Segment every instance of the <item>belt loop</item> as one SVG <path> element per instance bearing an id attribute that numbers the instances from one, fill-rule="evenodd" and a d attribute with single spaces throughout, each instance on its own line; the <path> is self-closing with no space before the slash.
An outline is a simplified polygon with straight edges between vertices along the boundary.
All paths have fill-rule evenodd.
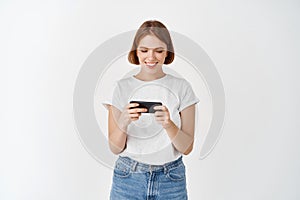
<path id="1" fill-rule="evenodd" d="M 138 162 L 134 161 L 132 167 L 132 168 L 133 173 L 136 169 L 137 163 Z"/>
<path id="2" fill-rule="evenodd" d="M 167 168 L 164 164 L 164 174 L 167 174 Z"/>

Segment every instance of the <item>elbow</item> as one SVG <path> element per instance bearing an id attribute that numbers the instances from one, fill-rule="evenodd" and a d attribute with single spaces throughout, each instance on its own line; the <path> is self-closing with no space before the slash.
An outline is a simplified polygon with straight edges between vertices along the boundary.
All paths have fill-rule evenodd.
<path id="1" fill-rule="evenodd" d="M 125 148 L 124 146 L 123 148 L 115 144 L 110 141 L 109 144 L 110 151 L 114 154 L 117 155 L 123 152 Z"/>
<path id="2" fill-rule="evenodd" d="M 117 151 L 119 150 L 114 147 L 110 145 L 108 146 L 110 146 L 110 150 L 113 154 L 117 155 L 121 153 L 121 151 Z"/>
<path id="3" fill-rule="evenodd" d="M 185 155 L 188 155 L 193 151 L 191 150 L 188 150 L 182 153 Z"/>
<path id="4" fill-rule="evenodd" d="M 181 152 L 185 155 L 188 155 L 192 152 L 193 148 L 193 143 L 183 152 Z"/>
<path id="5" fill-rule="evenodd" d="M 117 148 L 110 146 L 110 150 L 113 154 L 117 155 L 121 153 L 122 151 L 123 153 L 123 150 L 119 148 Z"/>

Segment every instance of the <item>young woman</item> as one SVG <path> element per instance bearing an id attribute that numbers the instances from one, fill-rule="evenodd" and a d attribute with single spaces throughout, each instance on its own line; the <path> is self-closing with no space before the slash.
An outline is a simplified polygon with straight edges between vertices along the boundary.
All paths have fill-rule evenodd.
<path id="1" fill-rule="evenodd" d="M 174 50 L 170 34 L 166 27 L 159 21 L 151 20 L 143 23 L 136 33 L 131 50 L 128 56 L 129 62 L 140 66 L 140 70 L 136 75 L 119 80 L 113 94 L 112 102 L 109 108 L 109 144 L 112 152 L 119 155 L 114 168 L 113 181 L 110 197 L 111 200 L 141 200 L 146 199 L 179 200 L 187 199 L 185 168 L 184 164 L 182 160 L 182 155 L 188 155 L 193 149 L 195 114 L 195 105 L 199 100 L 195 95 L 190 85 L 185 79 L 176 77 L 165 73 L 162 68 L 164 64 L 170 64 L 174 59 Z M 139 103 L 130 103 L 130 101 L 162 102 L 162 105 L 157 105 L 153 107 L 155 113 L 148 113 L 149 109 L 139 107 Z"/>

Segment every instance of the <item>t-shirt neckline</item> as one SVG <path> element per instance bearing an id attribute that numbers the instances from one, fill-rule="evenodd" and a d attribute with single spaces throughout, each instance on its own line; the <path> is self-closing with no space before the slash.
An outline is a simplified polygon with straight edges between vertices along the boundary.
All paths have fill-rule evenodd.
<path id="1" fill-rule="evenodd" d="M 160 81 L 165 79 L 170 75 L 166 74 L 162 77 L 154 80 L 148 81 L 144 81 L 139 79 L 134 76 L 136 75 L 132 75 L 131 78 L 139 82 L 146 83 L 155 82 L 156 81 Z"/>

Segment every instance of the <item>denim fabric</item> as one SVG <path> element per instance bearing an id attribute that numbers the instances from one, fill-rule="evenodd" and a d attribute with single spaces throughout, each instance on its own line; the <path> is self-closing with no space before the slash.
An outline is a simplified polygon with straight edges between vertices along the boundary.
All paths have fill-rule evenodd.
<path id="1" fill-rule="evenodd" d="M 185 171 L 185 167 L 181 157 L 175 161 L 168 163 L 164 165 L 151 165 L 140 163 L 127 157 L 119 157 L 115 165 L 113 177 L 113 182 L 111 191 L 110 196 L 110 200 L 187 200 L 186 180 Z"/>

